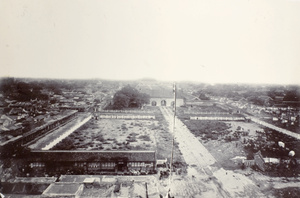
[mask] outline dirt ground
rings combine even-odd
[[[252,122],[248,123],[250,122],[224,122],[226,123],[231,127],[230,130],[235,131],[238,127],[239,126],[245,131],[249,131],[249,135],[247,136],[253,136],[251,137],[257,136],[256,130],[257,131],[263,131],[263,129],[257,124]]]
[[[165,196],[169,190],[173,196],[178,197],[266,197],[274,198],[277,197],[281,198],[286,197],[298,197],[300,190],[300,177],[287,178],[285,177],[271,177],[249,168],[241,170],[239,163],[242,157],[246,157],[241,140],[227,142],[219,138],[214,140],[210,139],[202,140],[201,137],[195,137],[182,122],[176,120],[174,156],[174,162],[188,164],[187,171],[182,173],[174,172],[171,178],[165,178],[159,179],[159,173],[148,181],[148,186],[150,197],[156,197],[160,194]],[[172,147],[172,117],[170,109],[164,110],[164,117],[157,107],[156,120],[124,120],[110,119],[92,120],[87,124],[78,129],[68,137],[75,149],[102,150],[117,150],[137,149],[156,150],[158,159],[170,159]],[[120,196],[124,195],[145,196],[145,179],[141,177],[136,177],[134,180],[141,178],[142,183],[137,182],[131,186],[122,185],[120,193]],[[238,122],[225,122],[230,126],[229,130],[235,131],[239,126],[246,131],[250,130],[249,137],[253,137],[257,135],[255,131],[262,130],[259,126],[254,123]],[[100,191],[97,189],[89,189],[84,191],[82,197],[100,196],[109,197],[119,197],[112,194],[113,188]],[[63,146],[66,142],[62,141]]]
[[[242,170],[240,162],[247,155],[243,148],[242,138],[234,141],[225,141],[224,138],[210,139],[203,140],[202,137],[194,137],[183,123],[177,121],[174,152],[174,161],[184,164],[188,164],[187,174],[178,174],[174,172],[171,179],[165,178],[158,180],[157,189],[158,193],[165,195],[170,189],[173,196],[178,197],[284,197],[296,197],[299,191],[300,181],[299,176],[288,180],[283,177],[274,178],[262,174],[249,168]],[[157,108],[156,116],[156,120],[93,120],[88,124],[73,133],[70,137],[75,145],[76,149],[102,149],[106,150],[123,149],[156,149],[158,159],[170,159],[172,147],[172,117],[170,109],[164,110],[164,117]],[[230,127],[226,130],[234,132],[239,127],[245,131],[249,131],[248,138],[257,136],[256,131],[263,131],[256,123],[238,122],[225,122]],[[125,194],[131,189],[123,188]]]
[[[59,149],[66,150],[157,150],[157,159],[168,159],[170,162],[172,149],[172,135],[170,135],[167,121],[163,117],[159,108],[153,108],[149,109],[153,112],[156,118],[155,120],[136,120],[114,119],[100,119],[98,120],[92,119],[86,124],[75,131],[52,149],[55,150]],[[185,163],[177,144],[174,144],[174,156],[173,161],[178,167]]]
[[[187,128],[178,121],[179,137],[175,140],[179,142],[179,147],[182,151],[183,157],[189,165],[187,175],[178,175],[174,176],[170,186],[165,179],[165,186],[171,188],[171,191],[175,197],[298,197],[300,182],[299,176],[294,178],[276,177],[276,178],[264,175],[250,168],[241,170],[241,159],[246,157],[243,147],[242,138],[234,141],[225,141],[223,137],[219,133],[219,137],[214,140],[205,138],[202,136],[197,137],[198,142],[203,143],[198,145],[186,130]],[[230,129],[221,129],[234,132],[239,125],[243,131],[249,131],[247,138],[252,138],[258,135],[255,131],[262,131],[261,127],[254,123],[240,122],[228,122]],[[165,109],[165,115],[171,119],[171,110]],[[210,153],[212,160],[206,160]],[[215,163],[212,162],[215,158]]]
[[[74,149],[79,150],[134,150],[132,149],[140,150],[151,150],[155,149],[156,145],[155,134],[154,128],[158,127],[158,121],[148,120],[131,120],[109,119],[102,119],[96,120],[92,119],[85,125],[72,133],[68,138],[73,143]]]
[[[244,150],[244,145],[243,147],[242,141],[243,139],[235,141],[227,142],[221,139],[215,140],[208,140],[204,141],[200,138],[197,139],[209,150],[209,152],[215,157],[213,158],[217,159],[217,164],[226,169],[233,170],[237,168],[240,168],[241,166],[240,162],[242,158],[246,159],[247,155]],[[252,137],[256,137],[257,135],[258,134],[254,131],[262,131],[261,127],[258,125],[254,123],[238,122],[226,122],[230,127],[229,131],[230,130],[234,131],[240,126],[243,130],[248,131],[250,131],[248,136],[247,137],[247,138]]]

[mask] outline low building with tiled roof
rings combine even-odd
[[[40,171],[52,172],[75,171],[79,171],[83,173],[94,172],[109,171],[116,172],[120,171],[139,170],[151,171],[155,170],[156,164],[156,151],[116,151],[80,150],[72,151],[52,150],[49,151],[32,151],[28,159],[28,165],[35,169],[41,169]]]
[[[9,112],[8,114],[11,115],[20,115],[24,113],[23,109],[21,108],[12,108]]]
[[[14,123],[14,120],[9,116],[5,115],[1,115],[0,118],[0,125],[4,125],[2,126],[6,127]]]

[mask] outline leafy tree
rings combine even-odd
[[[22,80],[16,80],[12,78],[5,78],[0,81],[0,91],[2,91],[6,97],[20,101],[29,101],[32,99],[47,100],[49,99],[48,95],[44,94],[41,93],[42,87],[39,83],[34,81],[29,83],[21,81]]]
[[[125,94],[117,92],[114,96],[113,103],[113,109],[121,109],[125,108],[129,106],[130,97]]]
[[[252,97],[248,97],[248,101],[249,101],[256,105],[261,105],[259,106],[265,105],[265,99],[261,98],[257,96],[250,96]]]
[[[0,91],[1,91],[6,95],[10,95],[11,92],[14,87],[15,83],[15,79],[13,78],[2,78],[4,79],[0,79]]]
[[[136,89],[128,85],[117,92],[115,94],[113,100],[113,109],[120,109],[136,107],[140,108],[143,104],[149,103],[149,95],[142,93],[141,93]]]
[[[267,94],[270,98],[275,99],[276,95],[277,97],[276,93],[276,89],[273,88],[267,92]]]
[[[100,103],[101,102],[100,99],[96,98],[97,99],[94,99],[95,104],[96,103]]]
[[[59,100],[55,98],[51,98],[50,100],[50,104],[55,104],[59,102]]]
[[[283,100],[286,101],[299,101],[300,99],[300,94],[296,92],[298,91],[295,90],[290,90],[286,92],[286,95],[285,95]]]
[[[210,100],[210,98],[205,95],[207,94],[203,93],[200,93],[199,98],[202,100]]]

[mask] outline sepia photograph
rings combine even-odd
[[[108,0],[0,0],[0,198],[205,198],[297,198],[300,193],[300,7],[300,0]]]

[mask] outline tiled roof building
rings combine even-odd
[[[48,172],[80,171],[82,173],[91,173],[105,171],[127,171],[132,169],[137,170],[144,170],[148,171],[155,170],[156,162],[156,151],[102,151],[92,150],[88,151],[84,150],[69,151],[55,150],[51,150],[49,151],[32,151],[28,159],[28,163],[30,167]]]

